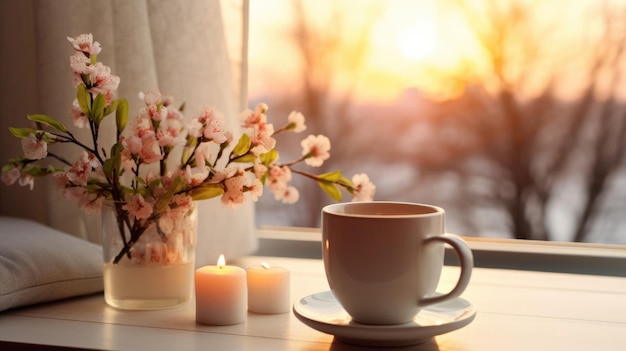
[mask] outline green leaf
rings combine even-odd
[[[190,161],[191,153],[193,149],[194,151],[196,144],[197,146],[198,139],[194,137],[190,136],[187,136],[186,140],[186,144],[182,151],[181,156],[181,164],[184,165],[188,163],[191,167],[195,166],[195,159]]]
[[[128,118],[128,103],[126,99],[122,99],[117,106],[116,111],[116,123],[118,136],[122,133],[125,128]]]
[[[341,171],[335,171],[333,172],[325,173],[317,176],[320,178],[334,183],[337,182],[341,179]]]
[[[246,154],[249,150],[251,145],[251,141],[248,135],[244,133],[240,138],[237,144],[231,153],[235,156],[240,156]]]
[[[80,108],[83,113],[88,116],[90,115],[91,107],[91,95],[88,93],[86,88],[84,84],[80,84],[77,89],[77,99]]]
[[[32,165],[29,165],[20,172],[23,174],[27,174],[34,177],[39,177],[46,176],[54,172],[54,169],[50,169],[49,167],[43,167],[36,165],[30,164]]]
[[[338,184],[343,185],[345,190],[351,195],[354,195],[355,189],[354,185],[351,180],[348,179],[344,177],[342,177],[335,183]]]
[[[234,159],[233,162],[244,163],[253,163],[256,158],[256,156],[254,155],[244,155],[244,156]]]
[[[25,138],[27,137],[31,134],[36,134],[37,130],[30,128],[19,128],[9,127],[9,131],[10,131],[12,135],[18,138]]]
[[[320,187],[334,200],[338,202],[342,201],[342,196],[340,191],[333,183],[321,180],[317,182]]]
[[[48,116],[41,114],[34,114],[30,115],[26,115],[29,120],[44,124],[49,126],[61,132],[66,133],[67,129],[62,123],[55,120]]]
[[[56,142],[57,141],[56,137],[52,134],[47,132],[43,132],[40,136],[42,141],[43,141],[48,144],[51,144]]]
[[[352,181],[344,177],[341,177],[338,182],[338,183],[350,186],[354,186],[353,185]]]
[[[218,184],[208,184],[192,189],[189,193],[193,200],[203,200],[208,199],[222,195],[224,193],[224,189]]]
[[[105,175],[108,179],[112,179],[113,177],[113,166],[114,162],[112,158],[109,158],[104,161],[102,168]]]
[[[104,111],[106,107],[106,97],[102,94],[98,94],[93,102],[92,106],[91,107],[91,114],[88,116],[91,116],[92,121],[94,121],[97,127],[98,126],[99,126],[104,117]]]
[[[8,163],[8,164],[3,165],[1,171],[4,172],[2,173],[7,172],[17,167],[16,166],[16,165]]]
[[[186,183],[181,175],[178,175],[173,179],[171,185],[170,183],[170,188],[172,191],[172,196],[176,193],[180,192],[186,187]]]
[[[112,113],[116,110],[118,105],[120,101],[121,100],[117,99],[111,102],[111,104],[104,109],[104,116],[106,116]]]
[[[157,177],[151,181],[148,185],[148,189],[149,188],[151,192],[159,186],[161,185],[161,180],[163,180],[159,177]]]
[[[272,149],[266,153],[260,155],[261,162],[266,166],[268,166],[278,158],[278,153],[276,149]]]
[[[120,143],[115,143],[111,148],[111,157],[105,160],[103,166],[103,171],[107,179],[114,179],[115,176],[119,177],[121,174],[121,153],[123,149],[123,145]]]

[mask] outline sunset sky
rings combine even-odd
[[[483,15],[488,11],[497,11],[497,6],[487,9],[482,4],[486,1],[467,1],[474,14],[466,17],[459,1],[415,0],[387,0],[333,1],[303,1],[307,17],[315,18],[314,27],[321,31],[328,31],[333,6],[349,14],[346,18],[355,33],[344,33],[346,42],[350,42],[351,35],[357,38],[360,29],[370,20],[373,27],[368,39],[368,49],[359,76],[357,96],[362,99],[387,101],[397,97],[408,87],[417,87],[437,98],[446,98],[458,94],[461,88],[449,77],[466,75],[469,67],[476,74],[485,71],[484,49],[473,35],[468,18],[472,19],[474,27],[485,25]],[[251,0],[250,5],[250,96],[260,95],[267,87],[267,80],[271,81],[273,86],[289,87],[302,68],[300,58],[294,48],[290,31],[296,19],[292,11],[294,0]],[[597,1],[568,2],[568,7],[562,7],[563,1],[516,1],[540,6],[541,11],[532,11],[532,29],[526,33],[517,33],[529,43],[543,40],[549,42],[551,53],[541,60],[551,74],[560,74],[558,70],[585,59],[585,42],[598,36],[597,13]],[[564,97],[577,92],[577,82],[585,78],[567,73],[569,82],[559,88]],[[523,89],[527,89],[529,94],[545,83],[541,72],[534,70],[532,78]],[[526,74],[520,66],[517,71],[510,74]],[[527,45],[519,45],[516,50],[526,50]],[[344,56],[350,56],[351,52],[346,49]]]

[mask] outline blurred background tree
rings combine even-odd
[[[309,133],[328,135],[333,145],[329,168],[342,167],[346,176],[365,170],[378,186],[376,199],[434,203],[448,211],[448,230],[465,235],[507,237],[526,239],[626,243],[626,186],[626,111],[623,76],[626,35],[626,3],[622,1],[574,1],[566,7],[559,1],[507,0],[418,2],[394,1],[281,1],[288,20],[276,28],[274,40],[259,30],[251,40],[251,79],[257,69],[268,75],[273,74],[255,65],[254,43],[280,40],[285,50],[271,52],[292,61],[293,69],[286,79],[257,79],[268,84],[251,87],[251,100],[268,101],[274,119],[296,108],[308,117]],[[301,200],[297,206],[281,206],[266,200],[258,206],[257,223],[318,227],[320,207],[329,202],[319,190],[300,184]],[[255,4],[252,0],[251,21],[255,26]],[[292,152],[295,157],[300,150],[283,150],[280,154]]]

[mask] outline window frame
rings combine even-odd
[[[626,245],[614,245],[562,242],[552,242],[514,239],[500,239],[462,236],[472,250],[476,267],[564,273],[626,277]],[[257,235],[260,244],[254,255],[263,256],[306,258],[321,259],[321,229],[314,228],[273,226],[258,226]],[[452,249],[446,248],[445,265],[457,265],[457,259]]]

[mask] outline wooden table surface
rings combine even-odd
[[[626,350],[626,278],[618,277],[482,268],[475,268],[470,285],[462,297],[476,306],[477,314],[473,322],[463,328],[438,336],[425,344],[393,350],[474,350],[479,351],[554,350]],[[293,313],[274,315],[249,314],[245,322],[239,325],[216,327],[195,324],[195,306],[193,300],[179,307],[156,311],[127,311],[117,310],[106,305],[101,294],[0,312],[0,350],[30,346],[21,343],[68,347],[113,350],[288,350],[357,350],[365,348],[343,343],[300,322]],[[250,256],[233,263],[245,268],[265,261],[273,265],[287,267],[291,272],[291,297],[292,303],[310,294],[328,290],[322,262],[316,259],[306,259]],[[445,291],[454,283],[458,274],[458,268],[446,265],[438,291]]]

